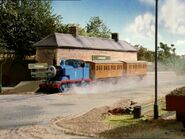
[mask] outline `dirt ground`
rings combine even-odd
[[[21,86],[17,86],[18,92],[16,92],[21,94],[7,95],[0,95],[0,103],[1,101],[0,110],[0,139],[24,139],[22,138],[34,139],[72,139],[86,138],[78,135],[83,135],[99,137],[111,138],[118,137],[116,138],[127,137],[141,137],[143,138],[156,137],[184,138],[184,130],[181,123],[176,122],[174,117],[168,117],[168,121],[163,119],[155,121],[148,121],[145,117],[138,121],[133,121],[138,124],[128,124],[131,120],[127,117],[127,125],[126,126],[124,116],[113,117],[109,114],[107,112],[110,108],[129,105],[131,100],[144,103],[144,101],[153,100],[154,89],[153,84],[153,77],[152,75],[142,82],[138,83],[138,81],[122,82],[118,85],[106,84],[102,84],[98,86],[87,88],[75,88],[71,93],[64,95],[54,94],[50,95],[42,94],[21,95],[25,90]],[[160,76],[159,92],[159,96],[164,96],[172,90],[184,86],[185,77],[178,77],[177,80],[165,73]],[[114,87],[118,87],[114,90],[110,90]],[[66,133],[74,134],[76,135],[63,134]]]
[[[91,110],[83,115],[76,117],[67,118],[61,117],[56,118],[53,122],[59,127],[61,127],[64,132],[69,134],[82,135],[92,137],[115,138],[170,138],[184,138],[185,136],[185,128],[183,128],[182,123],[176,121],[174,113],[164,112],[160,112],[160,116],[159,120],[153,120],[152,115],[153,117],[153,111],[149,110],[148,111],[145,115],[145,116],[139,119],[133,119],[133,115],[122,115],[114,116],[107,112],[111,109],[115,108],[115,106],[127,107],[129,103],[124,101],[122,104],[121,101],[110,107],[106,106],[98,108],[95,108]],[[160,105],[162,110],[164,105],[164,100]]]
[[[166,116],[166,114],[160,113],[160,115],[164,115],[158,120],[151,120],[152,114],[150,110],[148,110],[147,117],[143,117],[140,119],[133,120],[132,115],[128,115],[124,116],[120,115],[114,116],[107,111],[116,107],[121,107],[130,106],[130,100],[121,100],[110,106],[106,106],[94,108],[86,113],[81,115],[75,115],[59,117],[55,118],[50,121],[49,125],[37,125],[18,127],[10,130],[4,129],[0,129],[0,139],[58,139],[81,138],[94,137],[111,138],[109,139],[116,138],[159,138],[157,137],[164,138],[178,138],[180,139],[185,137],[185,130],[182,125],[182,124],[176,121],[174,114]],[[63,136],[63,132],[68,135]],[[147,105],[147,102],[143,103]],[[149,102],[152,100],[148,100]]]
[[[11,131],[4,129],[0,130],[0,139],[81,139],[85,138],[88,139],[85,137],[79,136],[67,135],[61,134],[64,133],[60,130],[57,130],[57,129],[51,126],[52,127],[37,125],[32,126],[22,127],[10,130]]]

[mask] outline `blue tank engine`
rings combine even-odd
[[[91,80],[89,77],[89,64],[84,62],[85,61],[73,59],[63,60],[65,59],[61,60],[60,66],[54,67],[56,66],[50,66],[48,69],[47,73],[48,75],[46,81],[44,81],[41,85],[40,83],[40,88],[46,90],[53,89],[57,89],[61,92],[68,88],[74,83],[74,84],[79,83],[86,82],[90,82]]]

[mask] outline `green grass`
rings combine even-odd
[[[142,122],[143,122],[148,119],[149,120],[153,119],[153,105],[147,104],[145,104],[141,107],[143,107],[142,110],[147,111],[144,115],[144,117],[138,119],[134,119],[133,116],[134,115],[113,115],[106,117],[105,122],[115,126],[127,126],[141,123]],[[167,116],[172,115],[175,113],[169,112],[164,110],[165,106],[165,102],[163,98],[162,100],[159,100],[159,116]]]
[[[116,126],[127,126],[135,124],[137,124],[142,121],[143,121],[143,118],[135,119],[134,120],[133,115],[110,115],[112,116],[108,116],[105,120],[105,122]]]

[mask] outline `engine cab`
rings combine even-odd
[[[60,66],[62,70],[61,77],[60,75],[59,80],[62,80],[63,77],[67,77],[70,81],[74,81],[79,80],[89,79],[89,65],[83,61],[81,60],[67,59],[69,60],[62,60],[60,64]]]

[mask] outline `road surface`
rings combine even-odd
[[[144,100],[154,98],[154,83],[153,81],[154,77],[152,72],[143,81],[133,80],[123,80],[117,84],[109,83],[103,83],[97,84],[92,87],[88,86],[82,87],[76,87],[72,88],[69,92],[64,95],[57,94],[53,94],[47,95],[48,94],[26,95],[0,95],[0,135],[3,134],[0,138],[7,137],[7,134],[17,134],[17,132],[23,132],[18,129],[33,126],[40,126],[46,128],[51,128],[49,125],[52,119],[61,116],[65,116],[82,114],[95,107],[110,105],[120,100],[126,100],[130,99],[139,102]],[[159,73],[159,87],[158,91],[160,96],[164,96],[172,90],[178,87],[185,85],[185,76],[180,76],[176,77],[173,73]],[[76,138],[73,136],[66,135],[61,132],[50,129],[51,134],[58,134],[60,138]]]

